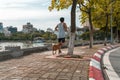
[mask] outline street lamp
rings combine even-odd
[[[112,3],[111,6],[111,14],[110,21],[111,33],[111,44],[113,44],[113,34],[112,23]]]
[[[111,11],[110,22],[111,34],[111,44],[113,44],[113,31],[112,24],[113,20],[112,19],[113,7],[112,8],[113,5],[112,4],[114,0],[111,0]]]

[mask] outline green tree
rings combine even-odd
[[[115,33],[115,37],[117,40],[118,42],[119,38],[119,36],[120,32],[119,34],[120,28],[120,4],[119,6],[120,2],[119,0],[117,0],[113,3],[115,4],[112,4],[113,11],[111,12],[113,12],[112,16],[113,14],[113,18],[114,22],[113,20],[113,26],[116,27],[116,31],[114,31]]]
[[[59,10],[70,7],[72,4],[71,11],[71,23],[70,30],[71,28],[70,33],[71,31],[70,35],[70,38],[68,48],[68,55],[73,55],[74,47],[75,31],[76,31],[76,13],[75,15],[76,11],[76,6],[78,1],[82,1],[80,0],[51,0],[51,5],[49,6],[49,10],[51,10],[55,8],[58,10]]]
[[[108,30],[110,27],[110,23],[108,22],[110,22],[111,8],[111,4],[112,4],[111,0],[102,0],[97,3],[97,8],[95,9],[99,11],[97,12],[96,10],[96,15],[97,17],[99,15],[99,17],[102,23],[103,27],[105,27],[105,37],[104,42],[105,40],[104,44],[106,47],[107,43],[107,40]],[[96,21],[97,22],[101,23],[98,21],[100,20]],[[97,14],[98,12],[99,14],[97,16]],[[105,24],[105,25],[104,26],[104,24]]]
[[[2,33],[0,33],[0,40],[3,40],[4,38],[4,34]]]
[[[88,21],[89,21],[89,27],[90,39],[90,43],[89,47],[92,48],[93,46],[93,32],[94,30],[92,22],[92,16],[95,9],[94,10],[95,6],[95,5],[97,1],[95,0],[86,0],[82,1],[80,4],[79,2],[79,7],[80,11],[82,11],[81,17],[82,16],[81,22],[84,23]]]
[[[99,0],[99,2],[98,0],[94,6],[95,6],[95,11],[92,13],[94,14],[92,18],[93,25],[96,27],[103,28],[105,33],[104,42],[105,47],[107,44],[107,40],[108,32],[110,31],[111,27],[113,27],[117,26],[117,31],[119,28],[117,24],[117,22],[118,24],[120,19],[119,18],[120,4],[119,6],[120,2],[119,0]],[[111,21],[111,15],[112,17],[112,24]]]

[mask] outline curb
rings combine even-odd
[[[89,69],[89,80],[104,80],[104,77],[102,71],[101,65],[102,55],[104,54],[108,51],[117,47],[119,46],[115,46],[111,45],[112,46],[108,46],[99,50],[95,53],[91,59]]]

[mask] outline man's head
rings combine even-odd
[[[64,17],[61,17],[60,20],[60,22],[64,22]]]

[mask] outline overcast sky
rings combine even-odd
[[[59,21],[60,16],[61,17],[65,17],[65,21],[69,27],[70,25],[70,9],[66,9],[58,12],[59,11],[53,10],[51,13],[48,9],[49,4],[50,6],[50,1],[52,0],[0,0],[0,22],[2,22],[4,27],[8,26],[12,26],[17,27],[20,32],[22,29],[22,25],[27,24],[25,23],[29,22],[34,25],[35,28],[45,30],[48,28],[50,28],[54,29],[54,28]],[[80,28],[79,19],[78,21],[79,17],[78,18],[79,14],[77,14],[77,26],[79,26]]]

